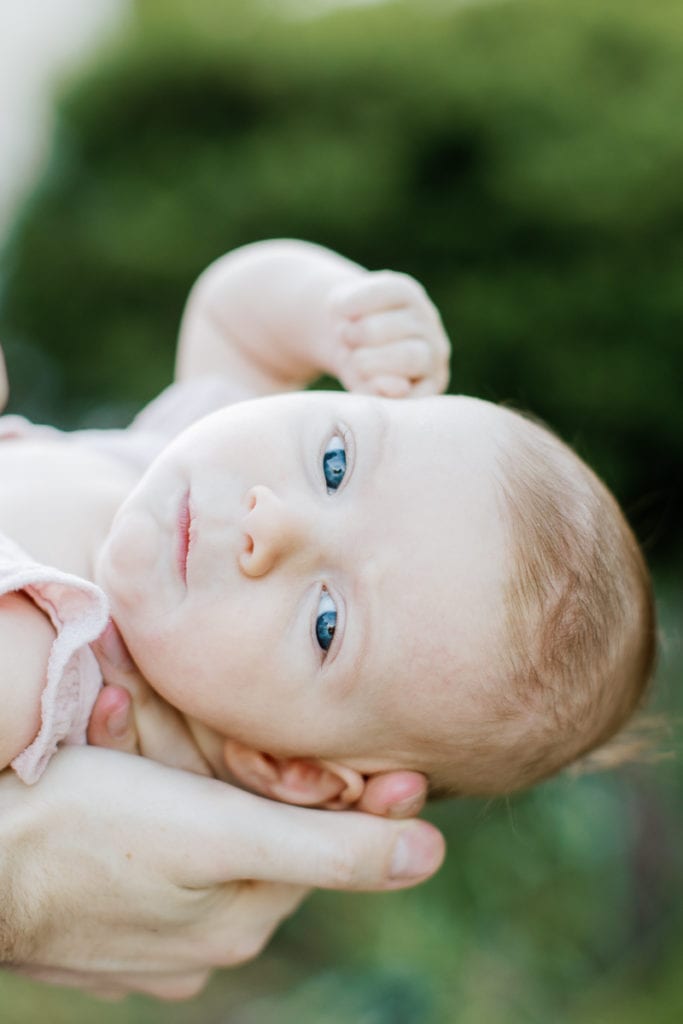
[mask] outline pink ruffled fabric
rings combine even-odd
[[[13,760],[11,766],[24,783],[31,784],[37,781],[60,743],[85,744],[88,721],[102,683],[102,677],[96,660],[88,645],[103,632],[109,617],[108,601],[100,588],[75,576],[42,565],[36,562],[11,540],[0,534],[0,595],[20,590],[27,594],[48,616],[57,633],[51,649],[41,703],[41,728],[33,742]]]

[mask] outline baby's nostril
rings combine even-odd
[[[255,494],[251,493],[248,500],[248,504],[249,512],[253,510],[256,504],[256,498]]]
[[[245,539],[245,552],[252,555],[254,547],[253,538],[248,534],[246,534]]]

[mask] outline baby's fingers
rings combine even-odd
[[[336,289],[330,299],[331,311],[335,316],[356,319],[386,310],[399,309],[418,304],[431,307],[431,303],[423,287],[410,275],[389,271],[377,271],[366,275],[361,279],[356,279]]]
[[[365,382],[360,384],[355,390],[359,393],[371,394],[380,397],[393,399],[400,398],[405,398],[409,396],[411,392],[411,383],[405,377],[391,376],[380,376],[372,378]]]
[[[350,354],[349,364],[354,374],[360,379],[365,381],[379,377],[400,377],[413,384],[432,374],[433,366],[432,354],[426,342],[416,339],[409,339],[378,347],[354,349]]]
[[[343,318],[338,329],[344,343],[351,347],[370,347],[381,346],[398,341],[424,337],[425,330],[424,318],[420,318],[411,309],[393,309],[376,313],[357,319]]]

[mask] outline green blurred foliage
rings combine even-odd
[[[177,324],[190,283],[212,258],[239,243],[282,235],[318,240],[374,268],[388,266],[416,273],[438,303],[455,344],[453,388],[533,409],[579,447],[620,495],[661,564],[658,587],[666,644],[658,684],[658,704],[672,718],[681,712],[683,590],[670,556],[681,539],[683,428],[683,8],[678,0],[511,0],[505,3],[407,2],[290,21],[272,4],[232,0],[139,0],[131,28],[62,91],[51,164],[18,220],[3,256],[0,333],[7,351],[15,410],[65,425],[122,420],[170,379]],[[381,896],[315,895],[256,964],[218,976],[200,1001],[172,1008],[139,998],[104,1008],[86,996],[43,989],[7,975],[0,977],[2,1024],[34,1021],[235,1024],[675,1024],[683,1018],[681,814],[683,775],[676,761],[604,778],[556,781],[510,802],[445,804],[429,812],[448,837],[450,855],[443,873],[417,892]]]
[[[664,553],[682,531],[676,512],[682,489],[683,266],[683,9],[677,0],[572,0],[517,0],[505,3],[395,3],[303,20],[287,20],[276,6],[225,0],[139,0],[132,28],[63,92],[51,164],[19,220],[2,262],[0,326],[14,384],[14,408],[66,425],[124,416],[169,380],[178,320],[190,283],[209,260],[232,246],[261,237],[300,236],[328,244],[372,267],[405,268],[422,279],[436,301],[455,342],[453,389],[519,404],[543,417],[595,464],[629,509],[643,538]]]

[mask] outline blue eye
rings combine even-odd
[[[344,479],[346,471],[346,450],[344,441],[339,435],[335,435],[330,439],[323,456],[323,470],[328,492],[336,491]]]
[[[327,652],[331,645],[334,635],[337,617],[337,611],[334,603],[327,590],[323,589],[321,594],[317,611],[318,613],[316,620],[316,635],[317,641],[322,650]]]

